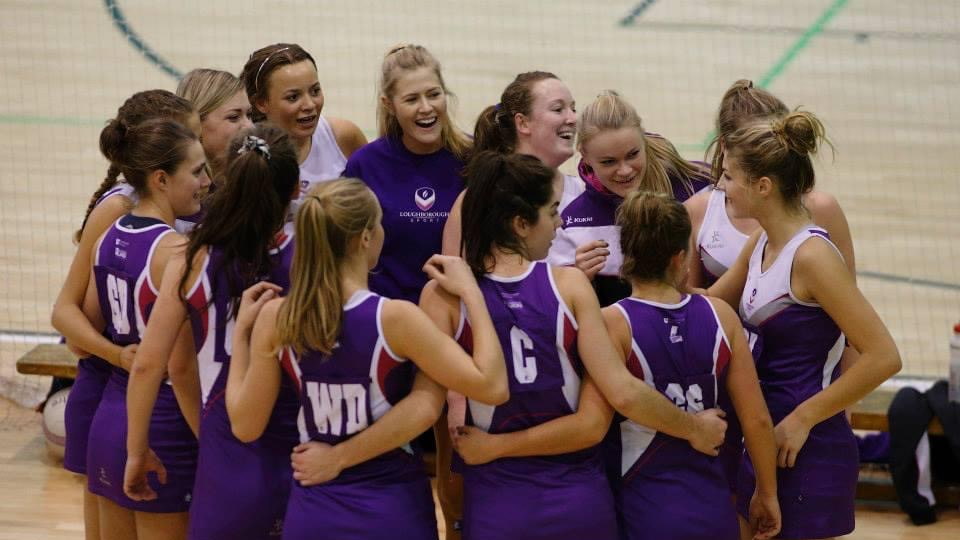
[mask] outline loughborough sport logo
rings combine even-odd
[[[425,212],[431,209],[434,205],[436,201],[436,195],[433,188],[425,187],[420,187],[415,192],[415,203],[420,210]]]

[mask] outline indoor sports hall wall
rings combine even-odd
[[[948,331],[960,318],[960,94],[960,4],[952,0],[928,0],[916,3],[887,0],[645,0],[640,2],[564,0],[253,1],[7,0],[0,2],[0,376],[0,394],[30,405],[46,392],[46,379],[17,376],[14,361],[37,342],[54,339],[48,315],[73,253],[71,237],[107,167],[96,146],[99,130],[127,96],[140,89],[176,87],[176,76],[198,66],[238,72],[251,50],[276,41],[298,42],[316,57],[326,98],[325,113],[351,119],[374,138],[375,80],[383,53],[398,41],[425,44],[442,62],[447,83],[459,96],[458,123],[469,132],[479,110],[498,101],[500,91],[518,72],[541,68],[560,75],[584,105],[605,88],[615,88],[637,106],[648,129],[667,136],[690,158],[702,157],[720,95],[735,79],[748,78],[778,94],[790,106],[804,106],[822,118],[838,152],[820,156],[818,185],[838,197],[849,219],[855,242],[860,285],[895,335],[904,358],[904,373],[933,376],[946,374]]]

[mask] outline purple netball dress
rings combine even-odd
[[[763,347],[757,367],[761,387],[774,424],[778,423],[800,404],[824,389],[839,376],[839,366],[845,340],[838,326],[819,305],[801,301],[793,295],[790,285],[794,254],[805,241],[825,241],[833,245],[824,229],[810,226],[798,232],[785,246],[766,271],[761,270],[762,257],[767,243],[766,233],[762,234],[751,256],[747,279],[740,305],[741,318],[758,328],[763,340]],[[782,515],[781,538],[801,539],[843,536],[854,529],[854,502],[859,465],[857,442],[842,411],[813,427],[792,468],[778,468],[778,493]],[[738,506],[744,516],[755,485],[754,470],[745,455],[738,479]]]
[[[64,458],[64,468],[75,473],[86,474],[87,445],[90,425],[100,402],[104,390],[114,367],[108,362],[96,356],[91,356],[78,361],[77,375],[70,391],[64,413],[65,432],[66,436]],[[104,201],[113,196],[122,196],[135,201],[136,195],[132,187],[124,182],[120,182],[107,191],[96,201],[95,206],[99,206]]]
[[[381,310],[386,299],[367,290],[354,293],[344,307],[341,333],[331,356],[309,350],[298,358],[291,349],[284,349],[280,356],[281,365],[299,390],[300,410],[296,418],[302,442],[317,441],[333,445],[348,439],[382,417],[394,405],[410,392],[416,371],[415,364],[392,353],[383,335]],[[431,489],[421,460],[406,445],[345,470],[334,480],[320,485],[304,487],[294,480],[284,522],[283,536],[285,540],[324,538],[403,540],[437,539],[437,528]]]
[[[132,501],[123,492],[127,429],[126,396],[128,372],[114,367],[90,428],[87,457],[88,487],[92,493],[105,497],[123,507],[137,511],[160,513],[187,511],[190,505],[197,454],[197,442],[181,413],[170,384],[162,384],[152,414],[149,431],[150,445],[167,469],[167,483],[161,485],[152,474],[147,478],[159,497],[152,501]],[[173,232],[172,228],[157,219],[134,216],[129,214],[117,220],[105,234],[95,254],[94,269],[98,296],[103,317],[107,324],[106,333],[114,344],[123,346],[139,342],[157,296],[157,289],[150,276],[150,263],[154,252],[162,237]]]
[[[194,540],[211,540],[224,538],[250,540],[276,538],[281,535],[292,474],[290,454],[297,441],[296,414],[299,404],[295,389],[289,381],[284,380],[272,415],[262,436],[252,443],[241,442],[233,435],[225,403],[225,392],[234,324],[231,309],[234,300],[228,290],[229,268],[224,268],[222,250],[212,246],[201,276],[188,295],[188,306],[200,371],[203,406],[201,416],[198,465],[190,514],[189,537]],[[277,246],[272,252],[273,270],[265,279],[286,289],[289,285],[289,272],[294,246],[291,223],[277,237]]]
[[[739,536],[738,524],[722,460],[698,452],[687,442],[624,419],[618,422],[619,456],[619,480],[615,490],[622,530],[626,539],[736,540]],[[713,306],[704,296],[685,296],[678,304],[662,304],[629,297],[615,304],[629,324],[632,336],[632,351],[627,361],[629,371],[672,401],[683,410],[694,413],[715,407],[719,398],[725,395],[726,368],[730,360],[730,347]]]
[[[502,345],[507,365],[510,399],[502,405],[492,406],[467,399],[467,423],[493,434],[519,431],[576,412],[583,368],[576,351],[577,323],[558,292],[548,263],[532,263],[524,275],[508,278],[489,274],[478,281]],[[482,465],[463,465],[464,499],[463,536],[465,540],[516,538],[531,539],[615,539],[618,535],[612,494],[603,469],[598,446],[562,455],[498,459]],[[462,310],[459,340],[468,351],[472,349],[472,332]]]

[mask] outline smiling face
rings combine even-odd
[[[256,106],[272,123],[285,130],[295,139],[306,139],[312,136],[317,126],[319,116],[324,104],[324,100],[316,68],[309,59],[298,62],[281,66],[271,72],[268,78],[266,98],[257,102]]]
[[[575,103],[569,89],[561,80],[548,78],[536,82],[532,89],[533,100],[529,116],[518,113],[515,117],[518,139],[517,152],[531,154],[541,159],[547,166],[556,167],[574,155],[574,143],[577,121]]]
[[[206,172],[206,157],[202,146],[199,141],[194,141],[186,148],[185,157],[173,172],[167,175],[167,184],[166,195],[175,216],[179,217],[193,215],[201,210],[201,201],[205,195],[211,182]]]
[[[249,117],[250,107],[248,99],[245,92],[241,90],[217,108],[212,111],[202,120],[201,125],[202,130],[201,139],[206,154],[209,161],[223,161],[226,157],[226,152],[233,137],[241,130],[251,128],[253,125]]]
[[[404,72],[397,80],[392,96],[380,98],[387,100],[389,109],[396,118],[402,132],[402,140],[407,149],[416,154],[427,154],[435,152],[443,147],[442,131],[445,118],[447,114],[447,99],[440,80],[433,68],[424,66]]]
[[[583,159],[593,170],[603,186],[620,197],[624,197],[639,186],[646,166],[646,155],[645,140],[639,130],[633,127],[606,130],[596,134],[582,147]]]
[[[531,224],[526,222],[522,232],[523,242],[527,252],[527,256],[533,261],[541,260],[546,258],[552,243],[556,235],[556,231],[562,223],[558,209],[562,190],[562,175],[558,173],[555,177],[552,184],[551,196],[545,204],[538,209],[537,221]]]

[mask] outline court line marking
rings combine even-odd
[[[619,25],[624,27],[633,25],[636,19],[640,17],[644,12],[656,2],[656,0],[644,0],[632,8],[628,14],[619,21]]]
[[[169,75],[178,80],[182,78],[183,74],[163,58],[144,42],[133,29],[128,22],[117,0],[104,0],[104,5],[117,29],[123,34],[128,43],[151,63]]]
[[[60,342],[61,337],[59,334],[46,332],[16,331],[1,330],[0,333],[0,343],[33,344],[55,344]]]
[[[804,32],[758,80],[755,84],[761,88],[767,88],[777,79],[802,51],[808,47],[813,39],[824,31],[826,26],[847,4],[849,0],[834,0]],[[712,129],[700,143],[703,152],[716,136],[716,131]]]
[[[29,125],[50,125],[68,127],[102,126],[106,124],[107,119],[99,119],[76,117],[50,117],[34,115],[22,115],[0,114],[0,124]]]

